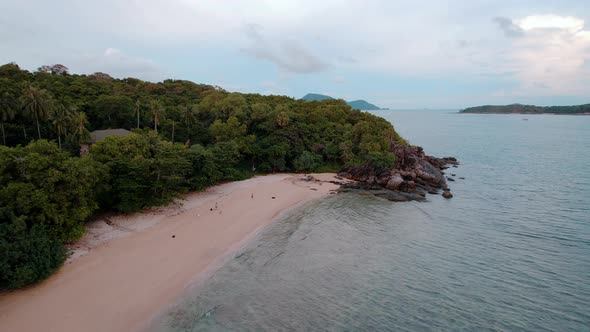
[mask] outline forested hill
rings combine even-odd
[[[346,102],[350,107],[354,109],[365,110],[379,110],[383,109],[379,107],[364,100],[357,100],[351,101]],[[308,101],[314,101],[331,100],[335,98],[329,96],[320,94],[312,93],[308,93],[301,99]]]
[[[132,78],[116,79],[104,73],[72,76],[64,65],[43,66],[37,72],[29,72],[12,63],[0,66],[0,210],[0,288],[15,288],[43,279],[62,263],[65,256],[64,243],[80,237],[84,231],[84,223],[98,209],[128,212],[163,203],[189,190],[197,190],[222,181],[242,179],[257,173],[285,171],[336,171],[345,166],[366,164],[384,168],[393,166],[396,160],[391,152],[395,146],[407,144],[396,132],[391,124],[382,118],[353,109],[342,100],[304,101],[282,96],[230,93],[218,87],[181,80],[169,80],[153,83]],[[133,135],[107,137],[91,146],[88,155],[79,158],[80,146],[90,141],[90,131],[109,128],[132,129]]]
[[[552,106],[546,107],[530,105],[514,104],[501,106],[491,105],[472,107],[459,111],[462,113],[478,113],[483,114],[487,113],[492,114],[545,114],[543,113],[552,114],[590,114],[590,104],[571,106]]]

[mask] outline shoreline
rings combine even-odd
[[[101,216],[88,224],[88,231],[82,239],[72,246],[73,253],[59,271],[42,283],[23,289],[0,294],[0,331],[136,331],[147,326],[156,315],[179,299],[185,289],[208,277],[237,251],[249,242],[263,229],[289,210],[312,200],[325,197],[339,188],[334,173],[312,174],[313,179],[300,174],[278,174],[255,177],[244,181],[232,182],[212,187],[203,192],[191,193],[178,203],[126,216]]]
[[[539,113],[509,112],[510,113],[500,112],[464,112],[458,111],[460,112],[456,112],[456,114],[477,114],[508,115],[579,115],[583,116],[590,115],[590,113],[586,112],[582,113],[553,113],[549,112]]]

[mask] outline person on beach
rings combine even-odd
[[[254,194],[252,192],[251,197],[252,200],[254,198]]]

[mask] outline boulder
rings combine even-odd
[[[393,190],[397,190],[404,182],[403,177],[402,179],[401,175],[396,173],[390,177],[385,187],[388,189]]]
[[[453,197],[453,194],[449,191],[444,191],[442,195],[444,198],[449,199]]]

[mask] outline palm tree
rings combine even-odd
[[[16,112],[15,113],[16,105],[16,100],[5,90],[0,97],[0,125],[2,133],[3,141],[3,145],[6,145],[6,139],[4,127],[4,122],[14,119]]]
[[[49,114],[53,107],[53,104],[51,96],[47,90],[36,88],[29,83],[21,99],[24,111],[30,116],[34,118],[36,122],[38,134],[38,138],[41,139],[40,128],[40,120],[46,120]]]
[[[157,134],[157,126],[163,118],[165,113],[165,110],[161,104],[157,101],[152,101],[150,106],[150,110],[154,123],[154,129]]]
[[[193,106],[188,106],[181,111],[182,120],[187,127],[187,131],[189,139],[190,139],[191,133],[191,126],[195,123],[196,119],[196,111],[197,105],[191,105]]]
[[[70,109],[66,107],[62,104],[59,104],[53,111],[50,115],[51,122],[55,127],[57,132],[58,138],[58,145],[61,149],[61,138],[62,134],[66,134],[67,127],[71,122],[71,117],[72,115]]]
[[[140,120],[141,104],[140,100],[138,98],[135,103],[134,112],[134,116],[136,113],[137,117],[137,128],[139,129]]]
[[[71,118],[71,126],[73,127],[72,140],[79,144],[87,143],[90,139],[90,133],[85,126],[89,123],[86,114],[83,112],[74,112]]]

